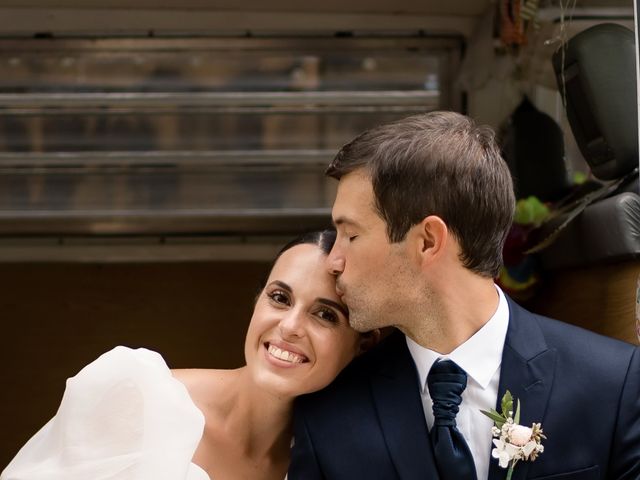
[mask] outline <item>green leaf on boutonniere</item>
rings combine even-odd
[[[504,417],[497,412],[497,411],[493,409],[489,411],[481,410],[481,412],[492,420],[493,420],[497,428],[502,428],[505,422],[506,421]]]
[[[514,417],[514,424],[519,425],[520,421],[520,401],[518,398],[517,403],[516,411]]]
[[[507,418],[513,415],[513,408],[513,398],[509,390],[507,390],[504,395],[502,399],[501,405],[502,415]]]

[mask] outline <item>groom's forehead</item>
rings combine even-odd
[[[337,191],[337,197],[344,196],[369,196],[373,194],[373,186],[371,177],[368,172],[361,169],[358,169],[343,176],[339,179]]]
[[[352,220],[362,214],[366,213],[375,208],[375,197],[372,184],[369,178],[355,173],[351,173],[340,180],[333,206],[333,212],[334,216],[344,216]]]

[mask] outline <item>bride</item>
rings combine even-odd
[[[335,232],[324,231],[305,235],[287,244],[277,256],[265,286],[258,296],[245,341],[245,366],[235,370],[192,369],[170,371],[159,354],[148,350],[119,347],[103,355],[69,380],[58,413],[21,450],[0,476],[0,480],[223,480],[232,479],[281,480],[285,477],[290,458],[292,410],[295,397],[324,388],[367,345],[374,341],[375,334],[359,334],[349,327],[347,309],[336,293],[334,279],[327,271],[325,259],[335,240]]]

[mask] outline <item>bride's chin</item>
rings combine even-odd
[[[303,386],[300,382],[278,376],[271,372],[262,372],[254,375],[254,380],[255,386],[263,392],[284,401],[292,400],[296,397],[305,393]]]
[[[292,399],[296,397],[310,392],[310,385],[317,383],[311,364],[307,362],[301,363],[289,363],[271,356],[265,347],[261,346],[258,350],[256,355],[249,359],[247,366],[253,383],[255,387],[264,392],[283,400]]]

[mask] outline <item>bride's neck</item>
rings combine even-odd
[[[278,456],[284,452],[288,452],[292,435],[291,421],[292,417],[293,399],[289,398],[285,399],[274,396],[254,384],[250,379],[246,368],[240,368],[237,372],[238,377],[222,400],[221,405],[223,428],[228,435],[232,435],[235,441],[240,444],[247,456],[257,458]]]

